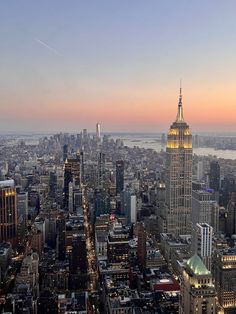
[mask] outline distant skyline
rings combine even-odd
[[[103,132],[166,132],[176,116],[178,102],[179,82],[182,78],[184,118],[194,132],[236,132],[236,40],[236,2],[232,0],[226,1],[213,0],[187,1],[159,0],[141,1],[137,0],[123,1],[106,0],[92,1],[63,0],[19,1],[0,1],[0,133],[15,132],[78,132],[84,128],[94,132],[97,121],[101,123]]]

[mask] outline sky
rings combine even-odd
[[[208,131],[236,132],[236,0],[206,0],[191,1],[187,0],[93,0],[36,0],[0,1],[0,132],[79,132],[83,127],[94,132],[97,121],[101,123],[102,131],[111,132],[152,132],[167,131],[170,125],[176,118],[180,78],[182,80],[184,115],[193,132]]]

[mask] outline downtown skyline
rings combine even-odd
[[[0,96],[0,132],[37,132],[76,131],[82,128],[93,130],[96,123],[101,121],[103,132],[162,132],[167,130],[178,101],[179,81],[182,77],[184,112],[193,132],[205,131],[235,132],[235,81],[236,65],[234,61],[236,46],[234,39],[236,32],[235,10],[236,5],[232,0],[225,3],[218,1],[200,1],[196,3],[165,1],[150,1],[148,5],[141,1],[123,3],[112,1],[104,1],[92,4],[74,1],[69,2],[61,1],[42,1],[35,3],[12,1],[11,3],[1,2],[0,7],[0,45],[1,49]]]

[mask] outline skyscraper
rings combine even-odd
[[[97,141],[100,141],[101,137],[101,127],[99,123],[97,123],[96,126],[96,135]]]
[[[162,216],[163,222],[162,231],[177,235],[184,234],[189,234],[191,230],[190,223],[192,188],[192,136],[188,124],[184,121],[183,112],[181,87],[180,91],[177,116],[175,121],[171,126],[168,133],[166,153],[167,153],[166,168],[166,204],[163,217]]]
[[[105,154],[101,152],[99,152],[98,161],[98,181],[97,183],[98,187],[104,187],[105,173]]]
[[[124,187],[124,162],[123,160],[120,160],[116,161],[116,194],[119,194],[123,191]]]
[[[76,155],[76,158],[67,158],[64,164],[64,205],[66,209],[68,209],[69,197],[69,185],[71,181],[75,187],[79,187],[81,183],[81,156],[79,150]]]
[[[139,222],[137,225],[138,241],[137,252],[137,256],[139,264],[144,267],[146,266],[146,260],[147,256],[146,247],[147,236],[146,231],[142,222]]]
[[[65,162],[68,156],[68,146],[66,143],[63,147],[63,161]]]
[[[0,181],[0,242],[8,241],[12,243],[13,246],[16,245],[17,239],[17,208],[16,203],[17,205],[16,190],[14,180],[6,180],[4,181]]]

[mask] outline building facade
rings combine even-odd
[[[14,180],[7,180],[3,181],[0,181],[0,237],[0,242],[11,242],[12,245],[15,246],[17,241],[17,201],[16,190],[14,182]]]
[[[190,220],[191,222],[192,190],[192,136],[189,127],[185,121],[183,116],[182,99],[181,88],[180,91],[178,109],[176,121],[171,126],[168,133],[166,153],[167,154],[166,169],[166,204],[164,212],[162,216],[162,232],[171,233],[175,235],[187,234],[191,234]]]
[[[212,276],[209,270],[205,266],[199,256],[195,254],[187,261],[185,269],[184,268],[181,281],[180,304],[179,314],[185,314],[189,313],[194,314],[213,314],[217,313],[216,304],[216,293],[214,285],[212,281]]]
[[[213,271],[215,282],[218,298],[220,305],[224,308],[225,314],[232,313],[236,313],[236,248],[230,248],[232,249],[227,249],[216,251],[214,257],[214,271]]]

